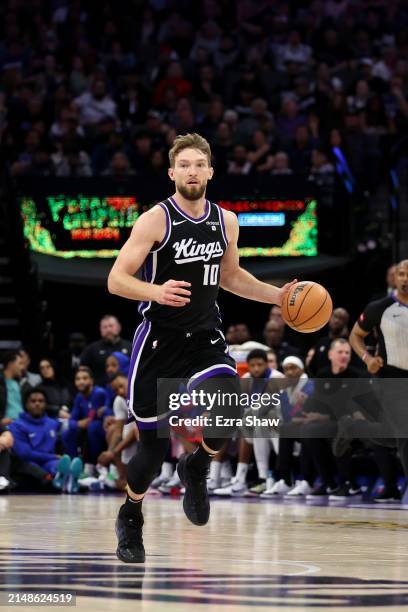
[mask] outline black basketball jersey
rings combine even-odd
[[[408,306],[400,302],[393,294],[382,299],[369,303],[359,318],[358,322],[363,331],[370,332],[375,328],[378,334],[379,354],[383,359],[385,365],[380,371],[380,376],[387,377],[408,377]]]
[[[180,308],[163,305],[153,302],[140,302],[139,311],[144,317],[163,328],[176,329],[195,332],[201,330],[217,328],[221,322],[217,299],[219,289],[221,260],[227,246],[226,235],[222,212],[219,206],[206,200],[206,210],[202,217],[194,219],[180,209],[172,197],[159,204],[166,212],[166,233],[162,242],[150,252],[144,263],[141,273],[142,280],[157,284],[162,284],[170,279],[187,281],[191,283],[190,303]]]

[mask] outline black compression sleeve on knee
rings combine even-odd
[[[128,484],[132,492],[136,494],[143,494],[148,488],[160,469],[167,452],[169,445],[169,438],[159,438],[156,430],[140,430],[139,434],[140,436],[136,453],[129,462],[127,468],[127,478]]]
[[[207,447],[213,451],[217,452],[222,449],[224,445],[228,440],[228,438],[216,438],[208,437],[210,438],[203,437],[203,441]]]

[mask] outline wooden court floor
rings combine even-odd
[[[151,497],[145,500],[145,539],[147,558],[145,567],[123,564],[115,558],[114,520],[122,497],[117,495],[43,496],[0,496],[0,590],[3,604],[6,592],[53,592],[70,591],[76,593],[76,610],[91,612],[99,610],[181,612],[202,611],[299,610],[408,610],[408,509],[391,509],[367,507],[316,507],[302,503],[249,500],[216,500],[212,502],[210,522],[204,527],[193,527],[183,515],[180,499]],[[28,610],[27,604],[3,608],[13,610]]]

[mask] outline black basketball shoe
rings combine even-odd
[[[124,519],[118,516],[116,520],[115,529],[118,540],[118,546],[116,552],[117,558],[126,563],[145,563],[145,550],[143,544],[142,530],[143,524],[143,520],[125,517]]]
[[[182,483],[185,488],[185,492],[183,502],[183,509],[188,519],[194,524],[198,526],[204,525],[209,521],[210,510],[209,497],[207,487],[207,470],[201,474],[198,474],[189,467],[189,459],[190,455],[185,454],[180,457],[177,467],[178,474]]]

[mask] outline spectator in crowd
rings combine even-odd
[[[161,150],[154,150],[150,158],[150,164],[147,171],[148,176],[150,176],[151,180],[156,180],[163,179],[168,180],[168,162],[163,151]]]
[[[107,169],[103,172],[103,176],[107,176],[111,177],[115,179],[120,179],[136,175],[135,171],[131,168],[130,162],[126,154],[119,151],[114,153]]]
[[[273,159],[272,175],[289,175],[294,174],[292,170],[289,166],[289,158],[288,154],[283,151],[278,151],[275,155]]]
[[[238,144],[233,147],[232,154],[231,158],[228,163],[228,168],[227,173],[233,175],[246,175],[250,172],[252,167],[251,163],[248,158],[248,152],[245,146],[241,144]]]
[[[247,361],[249,373],[249,377],[244,376],[241,380],[241,386],[242,392],[247,393],[250,397],[254,394],[267,394],[271,399],[273,394],[278,392],[280,388],[280,383],[283,378],[283,374],[276,370],[271,370],[268,366],[268,360],[266,352],[260,349],[254,349],[247,355]],[[267,480],[269,465],[269,457],[271,453],[276,454],[278,447],[278,440],[277,433],[271,430],[271,437],[266,436],[266,428],[260,429],[258,436],[256,426],[252,432],[253,438],[253,446],[258,474],[258,481],[254,486],[250,488],[250,492],[258,496],[268,488]],[[271,404],[266,407],[255,410],[258,417],[278,418],[279,414],[276,407],[271,400]],[[254,409],[249,409],[248,413],[254,415]]]
[[[387,269],[386,277],[387,293],[389,295],[393,294],[396,290],[396,274],[397,266],[398,265],[394,264]]]
[[[86,345],[86,338],[84,334],[80,332],[72,332],[68,338],[67,348],[58,353],[57,358],[58,367],[61,374],[62,379],[67,381],[69,383],[73,380],[75,373],[80,364],[80,357]]]
[[[304,497],[312,492],[315,476],[315,472],[312,459],[305,445],[301,445],[299,457],[301,478],[293,485],[293,476],[295,472],[294,463],[294,448],[296,440],[293,436],[291,426],[295,421],[302,411],[305,400],[313,393],[313,383],[305,373],[303,361],[298,356],[289,356],[284,359],[282,366],[287,385],[285,389],[280,393],[280,403],[282,426],[279,430],[279,443],[276,470],[279,479],[260,496],[264,498],[274,498],[288,495],[289,498]]]
[[[163,102],[165,93],[168,88],[172,88],[176,91],[178,99],[189,95],[192,89],[192,85],[191,82],[184,78],[183,68],[180,63],[176,61],[172,61],[168,66],[165,75],[158,83],[155,89],[153,97],[153,102],[154,106],[160,106]]]
[[[86,347],[81,355],[81,364],[89,367],[94,375],[96,384],[101,385],[106,384],[106,379],[105,364],[107,356],[115,352],[119,352],[130,357],[132,346],[130,342],[121,338],[121,324],[115,316],[109,315],[105,315],[100,321],[100,340],[93,342]]]
[[[23,409],[22,396],[20,383],[24,369],[24,362],[19,352],[8,352],[4,357],[3,362],[3,372],[0,381],[0,425],[8,425],[19,416]]]
[[[333,174],[334,170],[333,165],[329,162],[327,154],[323,150],[319,149],[313,149],[311,159],[312,163],[311,170],[311,174],[315,176],[329,174]]]
[[[308,371],[311,376],[316,376],[317,372],[323,368],[327,368],[330,364],[328,354],[331,344],[335,339],[340,338],[348,339],[349,333],[348,325],[349,323],[349,313],[343,308],[335,308],[328,323],[328,335],[321,338],[317,343],[313,349],[313,354],[310,359],[308,366]]]
[[[10,486],[11,482],[10,471],[10,449],[12,448],[14,441],[13,437],[10,431],[7,431],[4,427],[0,425],[0,492],[7,490]]]
[[[296,420],[301,423],[301,432],[302,441],[313,458],[316,470],[322,482],[307,498],[316,499],[329,496],[331,500],[346,500],[352,497],[361,497],[361,490],[355,482],[351,461],[352,453],[350,449],[334,462],[330,444],[337,432],[337,420],[347,412],[348,406],[344,398],[348,399],[354,388],[353,379],[359,378],[359,372],[350,367],[351,353],[351,347],[347,340],[339,338],[332,341],[328,355],[330,366],[319,370],[314,381],[314,392],[305,403],[303,412]],[[335,395],[341,390],[341,398]]]
[[[107,450],[102,452],[98,458],[98,464],[108,467],[112,466],[117,469],[110,468],[110,470],[103,479],[103,485],[122,490],[126,484],[126,466],[129,461],[136,451],[138,436],[137,425],[133,422],[127,424],[128,414],[128,409],[126,399],[127,395],[128,383],[127,376],[119,372],[114,377],[111,382],[115,397],[113,404],[114,419],[107,433]],[[90,490],[96,489],[90,484]]]
[[[31,359],[30,355],[26,349],[23,348],[18,351],[22,359],[23,366],[23,370],[20,382],[20,386],[28,385],[29,387],[33,387],[38,386],[41,382],[41,377],[40,375],[29,370],[31,363]]]
[[[56,177],[87,177],[92,176],[92,172],[91,168],[89,155],[85,151],[80,149],[79,143],[71,142],[66,142],[63,146],[62,150],[52,155],[52,159],[54,166],[54,172]]]
[[[318,144],[316,139],[311,136],[307,125],[299,125],[296,130],[294,140],[288,150],[290,161],[290,166],[295,173],[306,175],[309,172],[311,164],[311,154],[314,147]]]
[[[278,370],[278,362],[276,352],[271,349],[267,351],[268,367],[272,370]]]
[[[140,132],[135,136],[131,152],[132,165],[135,169],[137,173],[141,174],[148,170],[150,160],[153,150],[153,145],[152,138],[145,132]]]
[[[275,319],[270,319],[265,325],[263,335],[266,345],[275,351],[278,358],[278,363],[281,364],[284,358],[291,355],[299,356],[299,352],[296,347],[292,346],[284,339],[285,327],[285,323],[280,323]]]
[[[116,104],[107,91],[105,80],[96,78],[92,83],[89,91],[86,91],[74,100],[74,106],[79,109],[80,117],[80,123],[84,126],[94,126],[103,118],[108,116],[116,119]]]
[[[251,164],[253,172],[261,173],[270,171],[273,166],[274,160],[271,154],[271,147],[267,140],[265,133],[261,130],[257,130],[253,133],[252,140],[252,149],[248,154],[248,160]]]
[[[281,325],[285,325],[284,320],[282,316],[282,311],[280,306],[274,305],[273,305],[270,310],[269,315],[269,320],[275,320]]]
[[[279,115],[276,122],[276,128],[278,140],[283,148],[288,147],[295,136],[297,128],[306,122],[305,117],[299,113],[297,104],[293,96],[288,96],[283,98]]]
[[[126,154],[131,152],[131,146],[125,142],[123,133],[119,130],[115,128],[114,122],[111,119],[107,118],[98,124],[99,137],[95,139],[95,146],[92,152],[91,161],[93,174],[98,176],[104,173],[108,168],[109,164],[116,153],[122,153]]]
[[[130,357],[120,352],[115,351],[107,357],[106,362],[106,373],[109,380],[112,381],[119,373],[127,376],[129,371]]]
[[[94,471],[91,467],[96,465],[98,456],[106,447],[104,424],[105,417],[112,416],[112,412],[107,406],[108,401],[105,390],[101,387],[95,385],[93,377],[89,368],[85,366],[80,366],[75,376],[75,384],[77,391],[68,423],[68,428],[61,433],[64,446],[72,458],[78,455],[78,448],[82,449],[81,454],[89,465],[88,471]]]
[[[202,131],[213,144],[224,112],[236,114],[240,126],[229,125],[233,144],[251,145],[253,131],[260,129],[266,133],[268,144],[290,155],[290,169],[304,171],[310,146],[315,148],[327,140],[332,129],[344,131],[344,144],[351,157],[347,160],[354,175],[362,177],[370,186],[380,179],[371,169],[386,160],[391,147],[406,127],[408,115],[404,37],[398,34],[396,24],[404,21],[404,4],[398,0],[393,7],[393,17],[379,18],[379,10],[367,11],[362,0],[356,0],[352,12],[336,10],[345,3],[323,3],[312,11],[296,5],[288,12],[283,8],[270,20],[256,11],[241,18],[242,10],[232,11],[228,3],[206,3],[198,26],[178,10],[167,12],[154,5],[139,10],[140,33],[135,40],[129,40],[126,14],[113,13],[99,33],[91,36],[86,25],[101,18],[96,5],[83,6],[78,14],[71,12],[54,23],[53,11],[40,15],[34,6],[33,15],[49,33],[45,45],[31,31],[22,6],[13,7],[25,51],[13,42],[5,41],[5,59],[0,79],[3,92],[1,133],[7,149],[7,160],[14,175],[48,176],[55,171],[49,161],[50,145],[60,147],[62,140],[80,139],[79,150],[92,158],[96,147],[100,145],[100,123],[107,119],[122,135],[124,147],[111,152],[129,153],[126,149],[139,129],[147,129],[155,150],[165,146],[165,123],[182,130],[201,122],[216,94],[220,105],[208,123],[202,121]],[[298,127],[309,126],[312,143],[294,145]],[[220,155],[214,155],[218,173],[227,172],[227,165]],[[188,98],[191,107],[175,113],[178,100]],[[72,32],[82,31],[78,46],[72,46]],[[74,166],[62,175],[84,175]],[[362,157],[352,141],[360,146],[368,142]],[[93,166],[98,173],[108,168],[106,164]],[[297,160],[293,149],[300,145]],[[228,24],[227,32],[222,30],[221,24]]]
[[[300,32],[294,29],[289,32],[287,43],[278,46],[277,50],[276,65],[277,69],[283,71],[287,62],[295,62],[305,67],[309,65],[312,59],[312,51],[310,47],[302,43]]]
[[[46,397],[46,409],[47,415],[53,418],[61,418],[65,419],[69,418],[69,407],[71,403],[71,395],[68,388],[60,381],[56,373],[56,365],[51,359],[42,359],[39,364],[39,370],[41,375],[39,388],[43,391]]]
[[[240,322],[235,325],[235,331],[234,329],[235,337],[235,344],[243,344],[251,340],[251,333],[247,324],[242,322]]]
[[[119,374],[128,375],[129,370],[130,360],[129,356],[119,352],[115,352],[107,357],[105,366],[105,370],[108,383],[105,388],[107,396],[108,405],[112,407],[115,397],[115,393],[113,389],[111,384],[113,379]]]
[[[25,398],[25,411],[8,426],[14,440],[13,451],[16,456],[16,463],[13,467],[13,477],[19,482],[29,479],[35,487],[45,487],[52,481],[56,489],[64,489],[68,492],[73,493],[78,492],[78,477],[82,468],[82,463],[79,459],[71,462],[70,458],[66,455],[62,457],[56,453],[60,423],[46,415],[46,397],[42,390],[33,388],[29,390]]]
[[[255,131],[260,131],[266,135],[270,136],[273,130],[274,124],[272,113],[268,109],[268,104],[266,100],[262,98],[255,98],[251,103],[248,115],[240,122],[238,127],[241,138],[247,141]]]

